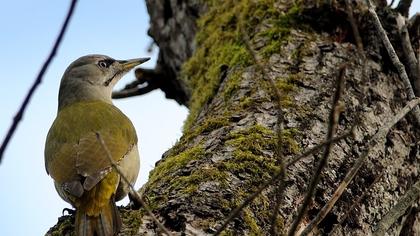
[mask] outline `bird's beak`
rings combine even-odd
[[[127,60],[120,60],[118,61],[122,67],[123,72],[124,71],[128,71],[135,67],[136,66],[141,64],[151,59],[148,57],[144,58],[139,58]]]

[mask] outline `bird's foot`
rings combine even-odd
[[[76,211],[77,210],[75,210],[68,208],[64,208],[62,211],[62,215],[66,214],[64,213],[66,212],[70,215],[74,215]]]

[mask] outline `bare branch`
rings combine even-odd
[[[343,180],[337,188],[330,200],[319,212],[316,216],[305,229],[302,233],[302,235],[306,235],[310,233],[314,227],[318,225],[325,217],[333,207],[342,194],[349,184],[353,179],[360,169],[360,168],[368,157],[372,150],[374,150],[382,140],[384,140],[386,136],[389,132],[392,127],[417,105],[420,104],[420,98],[418,98],[409,102],[398,114],[388,120],[378,131],[368,143],[366,151],[364,151],[360,158],[358,158],[351,168],[347,173]]]
[[[316,170],[313,175],[306,194],[297,216],[293,222],[288,234],[290,236],[296,235],[294,234],[303,217],[304,216],[314,194],[315,194],[316,188],[319,182],[323,168],[327,165],[328,158],[332,148],[332,143],[326,146],[324,153],[319,162]],[[346,64],[340,68],[338,79],[336,83],[336,89],[333,100],[331,114],[330,112],[327,140],[332,139],[337,127],[339,115],[342,109],[339,103],[344,87],[345,76]]]
[[[161,231],[170,236],[172,235],[169,231],[156,217],[153,213],[150,208],[145,202],[140,195],[134,188],[127,178],[121,170],[119,166],[117,166],[112,157],[111,153],[105,143],[100,134],[100,133],[96,132],[96,136],[98,141],[106,153],[106,155],[111,164],[113,169],[116,170],[123,180],[129,187],[130,191],[130,193],[135,199],[135,200],[141,204],[148,214],[156,224]]]
[[[16,130],[17,127],[22,118],[26,108],[36,89],[41,83],[44,75],[52,60],[56,54],[59,46],[64,36],[66,30],[74,11],[77,1],[78,0],[72,0],[67,14],[64,22],[57,38],[49,55],[40,70],[33,84],[29,90],[26,96],[17,113],[14,117],[13,122],[8,131],[1,145],[0,150],[0,163],[2,159],[5,151],[5,150],[8,145],[11,138]]]
[[[399,75],[402,80],[409,100],[411,100],[416,97],[405,69],[404,65],[400,61],[388,37],[386,32],[383,27],[378,17],[370,0],[366,0],[368,7],[368,11],[371,15],[373,19],[374,26],[378,33],[378,35],[381,39],[385,47],[394,66],[397,70]],[[414,107],[413,111],[417,124],[420,125],[420,111],[419,107]]]
[[[112,94],[112,98],[115,99],[125,98],[139,95],[143,95],[154,90],[155,89],[157,89],[157,87],[150,85],[143,87],[138,87],[126,89],[123,89],[119,91],[114,91]]]
[[[409,10],[411,6],[413,0],[400,0],[400,3],[399,1],[397,8],[396,6],[396,10],[404,16],[407,17],[409,16]]]
[[[112,98],[117,99],[130,97],[134,96],[143,95],[152,91],[155,89],[161,88],[162,84],[162,78],[165,76],[157,69],[153,69],[139,68],[135,70],[136,80],[133,81],[125,85],[125,87],[119,91],[114,91],[112,94]]]
[[[152,91],[160,87],[159,83],[160,79],[163,75],[155,69],[151,69],[139,68],[135,70],[136,79],[130,83],[126,84],[122,90],[118,91],[114,91],[112,94],[112,98],[117,99],[130,97],[134,96],[143,95]]]
[[[133,89],[131,88],[136,88],[140,85],[145,83],[147,81],[138,80],[140,79],[136,79],[131,82],[127,84],[126,84],[122,90]]]
[[[400,217],[404,214],[409,207],[413,205],[415,201],[419,198],[420,194],[420,180],[419,180],[405,193],[403,197],[401,197],[395,206],[391,208],[391,209],[380,221],[377,225],[377,229],[374,233],[373,235],[376,236],[385,235],[385,233],[394,223]]]
[[[399,35],[404,55],[407,60],[408,74],[414,88],[414,92],[417,97],[420,97],[420,70],[418,62],[412,46],[409,34],[407,27],[406,20],[403,16],[399,15],[398,17],[397,15],[397,24],[399,31]]]
[[[355,39],[357,47],[359,54],[364,55],[364,50],[361,36],[357,26],[356,20],[354,19],[353,10],[350,0],[345,0],[346,7],[346,11],[348,18],[348,22],[349,20],[352,29],[353,35]]]

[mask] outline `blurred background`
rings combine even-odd
[[[55,191],[52,180],[45,172],[43,151],[47,132],[56,115],[59,83],[63,72],[70,63],[81,56],[94,53],[108,55],[117,59],[125,59],[149,56],[153,58],[142,67],[153,68],[156,60],[158,49],[154,48],[153,52],[148,53],[147,49],[153,40],[147,36],[149,20],[144,0],[111,1],[79,1],[67,32],[56,56],[49,68],[41,85],[36,92],[18,128],[7,149],[0,167],[0,235],[44,235],[62,213],[62,209],[70,206],[60,199]],[[1,142],[8,129],[16,112],[39,70],[49,53],[64,19],[70,1],[23,1],[3,1],[0,10],[0,50],[3,55],[0,59],[0,109],[0,134]],[[174,144],[181,135],[181,128],[188,111],[174,101],[165,99],[164,94],[157,90],[146,95],[119,100],[115,100],[115,104],[132,120],[138,132],[141,161],[140,175],[135,188],[141,187],[147,180],[148,174],[162,154]],[[130,81],[134,80],[134,73],[129,73],[116,88],[120,88]],[[413,2],[411,14],[420,10],[420,0]],[[127,200],[117,203],[126,204]]]
[[[151,60],[141,66],[153,69],[159,49],[155,48],[151,54],[146,51],[153,40],[146,35],[150,20],[143,0],[107,1],[79,1],[63,41],[40,86],[34,95],[17,130],[8,147],[0,167],[0,235],[44,235],[51,226],[55,225],[58,217],[62,215],[62,209],[70,206],[60,199],[55,191],[52,180],[46,173],[44,165],[44,143],[48,130],[56,115],[59,83],[63,72],[70,63],[81,56],[94,53],[108,55],[117,59],[126,59],[150,56]],[[19,106],[49,53],[61,27],[71,1],[17,1],[2,1],[0,12],[0,50],[3,55],[0,59],[0,99],[0,137],[2,141]],[[181,135],[181,128],[188,110],[172,100],[167,100],[161,91],[156,90],[146,95],[113,101],[132,121],[137,129],[141,159],[141,171],[136,185],[137,189],[146,182],[149,172],[164,152],[172,146]],[[116,87],[122,87],[127,83],[135,79],[132,71]],[[127,204],[127,199],[116,204]]]

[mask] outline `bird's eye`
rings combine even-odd
[[[109,66],[109,64],[105,61],[99,61],[98,64],[99,67],[104,68],[108,68]]]

